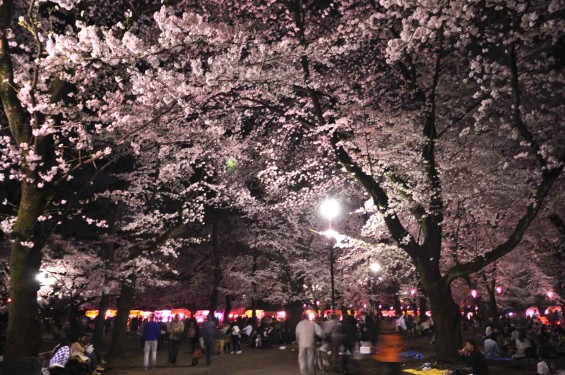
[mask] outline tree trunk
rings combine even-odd
[[[229,315],[231,311],[232,305],[232,301],[233,297],[229,294],[228,293],[225,297],[225,303],[224,318],[224,322],[230,321],[229,320]]]
[[[98,310],[99,312],[95,320],[94,324],[93,341],[94,348],[100,353],[102,353],[104,349],[104,345],[103,341],[104,335],[104,324],[107,308],[108,310],[110,299],[110,295],[104,291],[99,303]]]
[[[10,264],[10,274],[11,290],[10,294],[12,301],[9,308],[9,320],[7,330],[7,336],[4,359],[13,360],[23,357],[36,356],[41,346],[41,332],[37,301],[37,293],[39,286],[36,276],[39,272],[41,261],[41,250],[37,244],[38,239],[33,236],[37,231],[37,219],[44,209],[45,193],[37,189],[33,184],[22,182],[21,187],[21,196],[17,218],[14,228],[14,240],[11,247]],[[35,246],[31,248],[22,245],[22,242],[36,242]]]
[[[219,288],[221,280],[221,258],[219,242],[219,232],[218,228],[219,224],[219,220],[216,220],[213,224],[212,230],[213,260],[214,264],[213,277],[213,282],[212,291],[210,297],[210,313],[213,317],[216,310],[218,305]]]
[[[117,314],[114,320],[114,326],[112,332],[112,336],[109,354],[110,357],[117,357],[122,353],[124,341],[127,334],[127,323],[130,311],[132,307],[135,293],[135,288],[133,284],[124,281],[121,286],[120,295],[117,304]]]
[[[437,358],[441,360],[453,360],[457,358],[457,350],[461,347],[462,341],[460,322],[461,318],[459,308],[455,303],[452,296],[451,287],[440,284],[425,288],[428,290],[428,296],[430,300],[433,322],[435,327],[436,351]]]
[[[425,296],[420,296],[419,299],[419,315],[422,317],[426,316],[427,308],[427,300]]]
[[[495,288],[488,288],[489,301],[490,309],[490,314],[492,318],[492,320],[495,326],[498,326],[499,322],[499,315],[496,298],[496,292]]]
[[[106,287],[111,278],[107,275],[110,273],[113,266],[116,244],[113,239],[108,245],[104,254],[105,268],[103,291],[99,304],[98,315],[95,319],[93,338],[93,343],[99,357],[104,350],[104,345],[103,341],[104,337],[104,323],[107,309],[108,309],[111,297],[109,293],[110,289]],[[111,227],[111,236],[115,236],[117,232],[117,225],[122,213],[122,202],[118,203],[114,220],[110,223]]]
[[[398,314],[398,316],[402,315],[401,303],[398,295],[396,293],[394,296],[394,309],[397,316]]]
[[[258,257],[257,250],[255,247],[253,254],[252,271],[251,277],[252,283],[252,293],[253,293],[251,301],[252,319],[254,325],[256,322],[256,308],[257,310],[256,302],[256,298],[255,298],[257,290],[257,285],[255,280],[255,276],[257,269],[257,261]]]

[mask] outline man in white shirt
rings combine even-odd
[[[492,333],[484,342],[484,354],[486,359],[496,359],[500,353],[500,349],[496,340],[497,338],[496,333]]]
[[[303,318],[298,324],[296,328],[296,341],[299,347],[299,367],[301,375],[314,375],[314,365],[315,345],[316,337],[322,338],[323,334],[322,329],[314,322],[310,321],[307,314],[303,314]]]
[[[396,321],[396,328],[398,332],[405,332],[407,329],[406,325],[406,321],[404,315],[401,315]]]

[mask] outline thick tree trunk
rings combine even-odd
[[[93,341],[94,348],[101,354],[104,349],[103,339],[104,337],[104,324],[107,308],[108,310],[110,300],[110,296],[108,293],[104,292],[100,300],[98,308],[99,313],[95,320],[94,324]]]
[[[419,315],[422,317],[426,316],[427,308],[427,300],[425,296],[420,296],[419,299]]]
[[[114,326],[112,332],[112,337],[110,346],[110,350],[108,354],[111,357],[118,357],[122,352],[123,346],[127,333],[127,323],[130,311],[133,305],[135,290],[135,286],[124,281],[121,286],[120,295],[117,304],[117,314],[114,321]]]
[[[460,322],[461,317],[459,308],[454,302],[450,286],[446,286],[439,284],[427,288],[430,301],[433,321],[435,328],[436,342],[435,340],[437,358],[441,360],[453,360],[457,358],[457,350],[461,347],[462,341]]]
[[[37,219],[44,207],[45,193],[39,190],[32,184],[21,182],[21,196],[17,218],[14,228],[14,240],[12,244],[10,259],[10,274],[11,290],[10,295],[12,299],[9,309],[9,318],[4,360],[13,360],[23,357],[35,356],[39,351],[41,344],[41,334],[37,300],[37,292],[39,288],[39,283],[35,278],[39,271],[41,260],[41,250],[36,243],[32,248],[22,245],[22,242],[42,242],[33,236],[37,231]]]

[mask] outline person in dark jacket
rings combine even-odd
[[[211,358],[212,352],[214,348],[216,337],[216,331],[217,325],[215,321],[212,312],[208,316],[207,320],[204,324],[203,322],[200,332],[204,340],[205,347],[206,353],[206,361],[208,368],[211,364]]]
[[[458,352],[464,359],[468,367],[472,368],[472,375],[489,375],[489,372],[485,357],[477,348],[476,342],[470,339],[466,341],[465,346]]]
[[[199,342],[200,336],[200,329],[197,323],[196,319],[192,318],[188,321],[188,337],[190,341],[191,346],[192,360],[191,366],[198,366],[199,355],[201,354],[201,350]]]
[[[342,357],[342,365],[344,373],[347,373],[348,363],[348,358],[352,355],[354,347],[356,342],[357,332],[357,324],[356,320],[353,315],[353,311],[351,311],[351,316],[345,307],[342,307],[342,324],[344,336],[344,340],[343,343],[345,351],[344,355]]]

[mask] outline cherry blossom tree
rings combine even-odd
[[[304,289],[318,285],[309,269],[321,273],[320,252],[307,252],[309,241],[297,224],[315,223],[311,216],[299,221],[314,201],[329,193],[350,193],[367,224],[347,223],[350,237],[378,245],[369,254],[356,245],[339,260],[358,278],[364,272],[359,265],[370,255],[383,255],[394,270],[395,259],[409,259],[430,302],[438,333],[437,354],[442,359],[453,357],[460,340],[458,307],[453,298],[452,283],[494,263],[517,247],[540,212],[556,203],[562,194],[560,177],[565,157],[563,146],[563,65],[558,52],[563,26],[559,1],[536,1],[529,4],[462,1],[252,1],[228,2],[211,0],[197,5],[181,0],[170,6],[149,7],[155,14],[126,13],[123,20],[106,20],[97,24],[83,17],[72,27],[49,33],[32,6],[20,22],[32,47],[17,66],[12,63],[18,55],[8,48],[13,1],[2,1],[0,23],[2,34],[0,92],[11,135],[2,139],[9,153],[2,160],[2,169],[21,183],[22,196],[13,230],[15,234],[11,269],[13,290],[21,291],[11,308],[24,311],[35,303],[36,284],[28,278],[39,269],[41,243],[33,239],[39,218],[46,218],[45,205],[66,205],[48,197],[75,171],[120,153],[133,154],[143,167],[122,194],[129,208],[124,225],[132,234],[128,247],[157,233],[203,219],[203,207],[237,208],[253,221],[270,221],[257,213],[265,208],[294,217],[281,220],[283,228],[296,230],[296,246],[285,249],[263,237],[255,246],[251,234],[246,241],[251,253],[283,254],[281,262],[252,272],[252,283],[262,280],[267,270],[298,276]],[[37,346],[31,333],[9,344],[9,358],[33,352]],[[150,185],[161,186],[170,176],[170,189],[146,189]],[[59,7],[71,10],[73,2],[59,1]],[[247,176],[230,172],[238,164]],[[183,201],[178,212],[166,209]],[[150,210],[155,195],[160,209]],[[94,225],[105,226],[106,222],[90,219]],[[166,240],[161,251],[175,246]],[[141,214],[133,209],[138,204],[145,208]],[[234,272],[232,283],[243,276]],[[15,15],[25,11],[15,6]],[[197,192],[190,200],[185,193]]]

